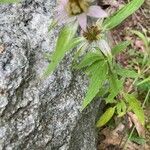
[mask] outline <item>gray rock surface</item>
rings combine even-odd
[[[58,31],[57,29],[49,34],[48,27],[54,14],[54,9],[56,4],[56,0],[24,0],[21,4],[5,5],[0,5],[0,150],[96,150],[96,141],[95,120],[98,112],[100,101],[96,101],[86,110],[81,113],[80,111],[81,105],[88,83],[87,79],[80,73],[75,73],[71,70],[70,63],[72,59],[72,53],[65,57],[61,64],[55,73],[45,80],[40,81],[39,77],[43,72],[49,62],[44,57],[45,52],[49,53],[53,51]]]

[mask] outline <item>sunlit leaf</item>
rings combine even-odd
[[[135,97],[136,96],[134,96],[130,94],[125,94],[124,96],[126,101],[127,101],[129,105],[135,114],[138,118],[142,125],[146,124],[145,123],[145,118],[143,109],[140,103]]]
[[[101,127],[105,125],[106,125],[107,122],[110,121],[110,120],[113,116],[115,112],[115,107],[112,107],[108,108],[105,112],[104,114],[103,112],[103,114],[97,122],[96,125],[97,127]]]
[[[81,62],[74,67],[76,69],[81,69],[85,67],[89,66],[95,62],[102,59],[100,56],[100,54],[92,52],[90,52],[86,54]]]
[[[90,72],[91,76],[90,82],[89,85],[84,101],[83,100],[82,110],[88,106],[97,94],[98,93],[100,88],[102,87],[103,83],[105,80],[107,76],[108,67],[106,63],[107,62],[97,62],[93,71],[94,72]]]
[[[84,71],[90,78],[93,74],[93,71],[94,73],[97,68],[97,65],[98,63],[102,63],[106,61],[104,60],[105,61],[98,60],[100,61],[97,61],[92,64],[85,69]]]
[[[139,9],[142,4],[143,4],[144,0],[131,0],[131,1],[118,11],[113,14],[112,15],[112,16],[106,19],[104,23],[104,27],[107,29],[111,29],[115,27],[121,23],[123,21],[129,16],[135,12],[135,11]]]
[[[51,62],[48,66],[44,74],[44,76],[48,76],[49,75],[53,72],[65,55],[65,53],[69,50],[70,50],[79,44],[83,39],[81,38],[74,38],[75,34],[77,30],[77,25],[68,25],[64,27],[61,31],[57,40],[57,42],[55,50],[50,59],[51,61]]]

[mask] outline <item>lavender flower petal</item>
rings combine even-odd
[[[104,18],[108,16],[108,15],[101,7],[97,6],[90,6],[88,11],[87,14],[89,16],[97,18]]]

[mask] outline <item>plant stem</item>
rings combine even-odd
[[[122,150],[125,150],[128,142],[132,136],[133,133],[135,129],[135,125],[134,125],[131,131],[127,140],[126,140]]]
[[[137,77],[136,77],[132,84],[130,86],[127,92],[128,93],[130,93],[132,89],[132,87],[136,82],[138,80],[139,76]]]
[[[149,89],[144,101],[142,105],[142,107],[143,109],[149,97],[150,93],[150,89]]]

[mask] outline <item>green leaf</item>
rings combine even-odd
[[[135,97],[136,96],[134,96],[130,94],[125,94],[124,97],[133,111],[138,118],[141,124],[144,125],[145,123],[145,118],[143,109],[140,103]]]
[[[101,61],[97,61],[92,64],[85,69],[84,72],[90,77],[93,75],[93,71],[94,73],[97,68],[98,63],[102,63],[106,61],[105,60],[103,61],[99,60]]]
[[[146,49],[148,50],[149,46],[149,42],[147,37],[142,33],[140,31],[132,30],[131,31],[131,32],[139,37],[144,43]]]
[[[74,67],[76,69],[81,69],[91,65],[95,62],[99,60],[101,60],[100,54],[92,52],[90,52],[86,54],[81,62]]]
[[[117,74],[123,77],[130,78],[136,78],[140,75],[137,73],[133,70],[126,69],[119,66],[119,67],[116,68]]]
[[[103,83],[106,79],[107,75],[108,67],[106,62],[97,62],[94,69],[90,74],[91,74],[91,77],[88,89],[84,100],[82,106],[82,110],[88,106],[92,101],[95,97],[99,91],[100,88],[102,87]]]
[[[146,142],[146,140],[144,138],[136,136],[137,135],[133,135],[130,139],[130,141],[134,141],[132,142],[136,143],[140,145],[144,145]]]
[[[139,89],[143,91],[144,89],[146,91],[150,89],[150,77],[149,77],[145,79],[141,81],[140,81],[135,85],[137,85]]]
[[[48,76],[49,75],[53,72],[65,55],[65,53],[69,50],[70,50],[79,44],[83,39],[79,38],[72,38],[74,37],[77,30],[77,25],[68,25],[64,27],[61,31],[57,40],[57,42],[55,50],[50,59],[51,61],[51,62],[48,66],[44,74],[44,76]]]
[[[147,78],[137,84],[137,86],[138,86],[148,83],[146,82],[150,82],[150,77]]]
[[[112,48],[112,53],[114,56],[125,50],[131,43],[132,42],[126,41],[120,43],[119,44]]]
[[[101,97],[102,98],[103,97],[104,98],[108,96],[109,88],[108,84],[106,83],[103,84],[105,85],[101,87],[97,95],[95,96],[97,97]],[[107,82],[107,81],[106,80],[106,82]]]
[[[7,3],[5,4],[13,3],[17,3],[21,0],[0,0],[0,3],[5,3],[3,4]]]
[[[115,112],[115,107],[111,107],[106,110],[106,111],[100,118],[96,124],[97,127],[101,127],[105,125],[106,125],[107,122],[110,121],[110,120],[113,116]]]
[[[127,107],[124,101],[122,100],[116,105],[116,109],[117,111],[118,117],[121,117],[125,115],[126,113]]]
[[[115,74],[110,74],[109,80],[110,84],[110,91],[109,89],[110,94],[108,96],[105,101],[107,102],[105,103],[113,103],[116,101],[114,99],[119,93],[122,89],[123,87],[123,81],[118,79],[117,75]]]
[[[132,14],[137,10],[139,9],[142,4],[143,4],[144,0],[133,0],[127,4],[122,8],[118,11],[114,13],[111,17],[107,18],[104,23],[104,27],[107,29],[111,29],[115,27],[125,20],[126,18]]]

